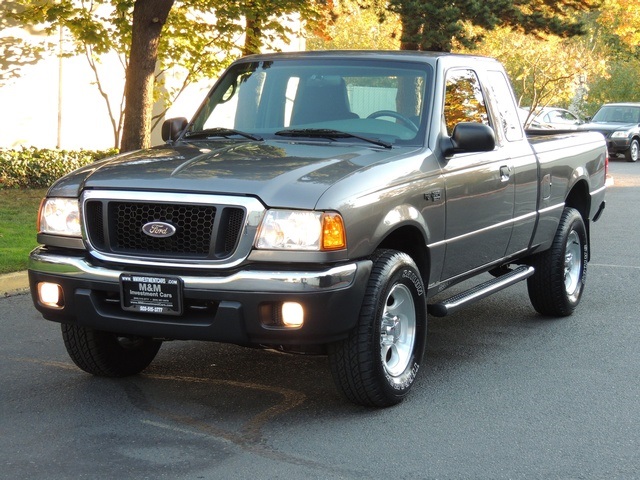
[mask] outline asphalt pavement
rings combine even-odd
[[[430,318],[426,362],[408,399],[396,407],[380,410],[352,406],[338,395],[329,373],[326,358],[319,356],[294,356],[215,343],[166,342],[149,368],[140,375],[123,379],[95,378],[76,369],[65,352],[58,325],[42,319],[25,292],[0,299],[0,479],[250,479],[261,478],[296,479],[640,479],[640,318],[640,250],[637,238],[640,227],[640,165],[613,160],[611,169],[615,183],[607,193],[607,209],[592,229],[592,254],[584,297],[577,311],[570,318],[543,318],[536,314],[528,300],[525,283],[516,285],[449,317]]]

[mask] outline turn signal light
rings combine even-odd
[[[346,238],[343,220],[339,214],[335,213],[324,213],[323,219],[322,250],[334,250],[346,248]]]

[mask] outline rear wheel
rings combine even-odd
[[[530,299],[536,311],[544,315],[555,316],[569,316],[578,305],[584,288],[586,277],[588,253],[588,244],[585,225],[581,215],[578,211],[572,208],[565,208],[552,244],[551,248],[534,256],[531,263],[535,270],[535,274],[528,278],[528,290]]]
[[[634,138],[631,142],[629,149],[625,154],[626,160],[630,162],[637,162],[640,156],[640,144],[638,140]]]
[[[137,374],[146,368],[154,359],[160,347],[162,342],[144,337],[122,336],[113,333],[101,331],[90,328],[69,324],[62,324],[62,334],[65,346],[70,357],[79,368],[93,375],[109,377],[122,377]]]
[[[392,250],[379,250],[373,258],[374,262],[357,325],[346,340],[329,345],[329,358],[332,374],[337,387],[346,398],[355,403],[367,406],[386,407],[399,403],[408,393],[415,380],[424,353],[426,341],[426,292],[419,272],[413,260],[406,254]]]

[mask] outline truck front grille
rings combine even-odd
[[[86,229],[89,243],[100,252],[127,256],[215,260],[226,258],[231,255],[236,247],[244,224],[245,210],[239,207],[223,205],[200,205],[176,203],[126,201],[103,199],[90,200],[85,203]],[[168,237],[160,238],[147,235],[141,227],[150,222],[165,222],[175,227],[175,233]]]

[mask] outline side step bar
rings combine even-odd
[[[533,267],[522,265],[507,273],[478,285],[470,289],[453,296],[439,303],[432,304],[428,305],[428,312],[433,315],[439,317],[443,317],[456,311],[472,303],[526,279],[532,275],[535,271]]]

